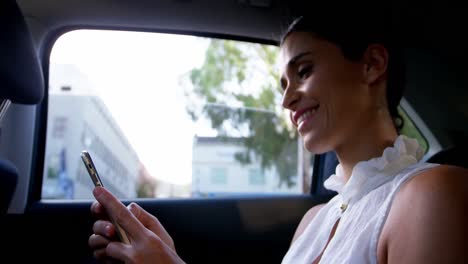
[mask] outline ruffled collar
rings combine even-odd
[[[395,141],[393,146],[385,149],[381,157],[375,158],[357,163],[353,169],[350,179],[346,183],[344,177],[344,172],[340,163],[336,168],[335,174],[329,177],[324,183],[325,188],[338,192],[342,199],[341,210],[343,213],[352,203],[356,202],[368,193],[385,183],[392,180],[400,171],[407,167],[419,162],[423,155],[423,151],[416,140],[400,134]]]

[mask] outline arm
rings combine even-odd
[[[386,247],[387,263],[468,263],[468,224],[468,171],[461,168],[449,166],[440,166],[425,172],[409,181],[400,191],[396,197],[383,231],[387,234],[385,241]]]
[[[297,239],[304,231],[308,225],[319,211],[325,204],[320,204],[313,207],[306,212],[296,230],[292,240],[291,244],[295,242]]]

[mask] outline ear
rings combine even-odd
[[[387,77],[388,55],[388,51],[383,45],[379,44],[370,44],[366,50],[363,57],[365,66],[364,71],[364,75],[366,80],[368,84],[373,84],[378,81],[385,80]]]

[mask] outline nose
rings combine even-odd
[[[300,95],[298,91],[291,86],[293,85],[288,84],[283,94],[282,102],[282,106],[286,109],[288,109],[294,112],[295,106],[298,102],[300,98]]]

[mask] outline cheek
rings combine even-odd
[[[323,79],[322,85],[323,89],[321,93],[321,104],[323,108],[325,120],[324,121],[326,127],[334,130],[342,130],[356,119],[356,110],[359,109],[360,102],[359,102],[355,85],[343,78],[337,79],[333,79]]]

